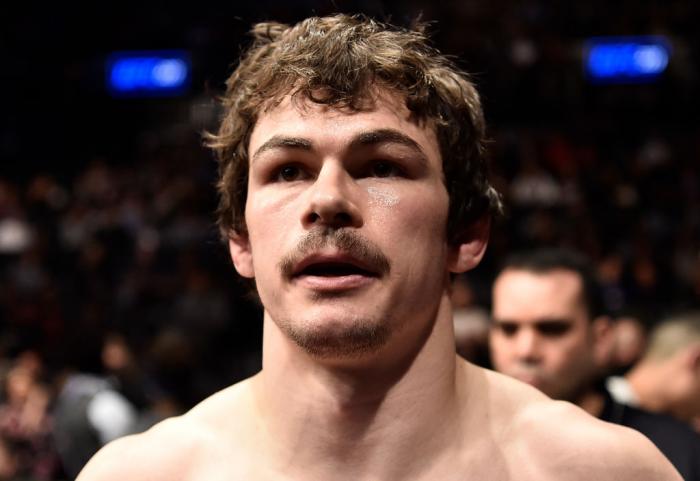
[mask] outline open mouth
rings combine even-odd
[[[382,275],[382,271],[371,263],[347,254],[342,253],[324,254],[323,252],[310,255],[296,264],[290,275],[291,280],[306,288],[318,293],[325,293],[335,295],[354,292],[358,289],[368,286]]]
[[[376,277],[375,273],[354,264],[346,262],[334,262],[322,262],[310,264],[295,274],[295,277],[305,276],[328,277],[337,277],[358,275]]]

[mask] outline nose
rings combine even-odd
[[[308,202],[302,217],[302,224],[307,228],[319,226],[339,228],[340,227],[361,227],[363,223],[361,212],[357,203],[357,195],[354,191],[354,182],[352,177],[340,164],[333,162],[326,162],[308,192]]]
[[[517,358],[522,362],[533,364],[535,364],[541,361],[541,344],[538,335],[534,330],[528,329],[523,330],[521,329],[515,340],[515,353]]]

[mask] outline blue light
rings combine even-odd
[[[584,49],[584,68],[590,79],[597,83],[636,83],[653,81],[663,73],[668,65],[671,53],[669,42],[664,37],[654,36],[644,36],[640,37],[613,37],[597,38],[589,40]]]
[[[186,52],[178,51],[163,51],[159,52],[122,52],[111,55],[107,61],[107,87],[111,94],[120,97],[126,96],[133,97],[179,95],[185,92],[189,86],[190,74],[190,61]]]

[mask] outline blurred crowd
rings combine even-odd
[[[101,424],[86,416],[97,393],[113,393],[103,399],[102,416],[110,419],[102,434],[89,440],[87,434],[78,447],[89,455],[102,443],[131,431],[143,429],[159,419],[183,412],[205,396],[259,369],[260,326],[255,303],[246,298],[247,290],[239,284],[213,221],[213,176],[207,155],[203,152],[177,167],[171,157],[127,168],[114,166],[96,159],[67,186],[48,175],[35,176],[26,186],[0,180],[0,317],[0,349],[3,410],[0,415],[0,441],[17,459],[17,472],[48,480],[53,469],[67,469],[71,478],[87,459],[85,454],[66,453],[60,464],[51,447],[68,446],[72,434]],[[36,457],[46,452],[46,462],[38,463]],[[31,462],[31,471],[21,463]]]
[[[45,160],[38,169],[20,163],[23,134],[9,130],[0,143],[0,330],[0,479],[72,479],[88,457],[103,443],[184,411],[209,394],[255,372],[260,366],[261,314],[254,298],[237,278],[214,223],[216,166],[197,135],[215,113],[194,108],[182,100],[191,117],[174,125],[167,117],[155,117],[146,133],[124,139],[118,134],[110,141],[128,143],[129,149],[83,149],[68,171]],[[482,266],[462,280],[455,292],[465,333],[487,336],[491,286],[502,258],[516,249],[555,245],[575,248],[593,261],[607,311],[618,319],[619,336],[621,365],[631,366],[641,352],[646,331],[669,311],[700,305],[700,125],[688,121],[697,101],[697,36],[690,24],[693,2],[634,3],[638,15],[607,28],[593,4],[579,2],[564,11],[536,1],[503,3],[463,2],[423,8],[426,19],[437,19],[437,41],[442,49],[457,54],[482,90],[491,130],[493,174],[507,204],[506,216],[494,225],[489,251]],[[676,51],[671,71],[659,85],[591,87],[582,75],[576,47],[585,35],[655,33],[670,35]],[[196,48],[207,48],[207,41],[222,43],[222,14],[205,30],[206,16],[192,18],[191,38]],[[488,365],[483,341],[465,349],[465,355]],[[235,45],[225,45],[229,64]]]

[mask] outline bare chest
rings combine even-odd
[[[318,459],[314,462],[305,461],[301,464],[290,458],[285,464],[269,459],[262,453],[235,453],[211,452],[194,460],[193,468],[181,481],[199,481],[203,479],[210,481],[382,481],[390,480],[433,481],[527,481],[531,479],[539,481],[548,481],[543,478],[532,478],[528,469],[516,471],[506,457],[496,449],[486,449],[481,452],[470,453],[457,459],[451,456],[438,456],[434,459],[411,460],[405,464],[388,465],[374,471],[361,465],[335,465],[326,459]]]

